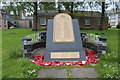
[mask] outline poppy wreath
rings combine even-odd
[[[78,61],[74,64],[76,65],[81,66],[85,65],[81,62],[83,61]]]
[[[74,65],[74,61],[67,61],[66,60],[65,65]]]
[[[34,59],[34,61],[42,61],[44,57],[45,56],[35,56]]]
[[[95,51],[91,51],[85,50],[87,59],[84,64],[82,61],[75,61],[77,62],[73,61],[63,61],[65,62],[61,61],[51,61],[53,62],[49,61],[43,61],[44,57],[45,56],[35,56],[32,62],[35,64],[37,64],[43,66],[57,66],[70,65],[74,65],[81,66],[81,67],[85,65],[93,64],[97,64],[98,62],[98,57],[96,56],[97,52]]]
[[[33,61],[31,61],[35,64],[41,65],[39,64],[41,64],[44,57],[45,56],[35,56]]]
[[[51,62],[49,61],[42,61],[38,64],[44,66],[50,66],[51,64]]]
[[[60,61],[53,61],[51,65],[52,66],[63,66],[64,64],[64,62]]]

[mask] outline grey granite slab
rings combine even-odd
[[[39,71],[38,78],[67,78],[67,70],[65,69],[58,69],[60,70],[55,69],[51,68],[53,69],[42,69]]]
[[[74,19],[72,20],[73,24],[74,34],[75,38],[75,42],[73,43],[54,43],[53,40],[53,19],[49,19],[48,21],[47,32],[47,37],[46,46],[46,50],[44,60],[47,61],[79,61],[77,60],[85,61],[86,55],[85,57],[85,52],[83,48],[81,37],[80,33],[80,29],[79,24],[77,19]],[[50,55],[51,52],[80,52],[80,58],[76,58],[66,59],[51,59],[50,57],[51,53]]]
[[[94,68],[72,68],[71,71],[71,78],[96,78],[98,75],[98,73],[96,72]]]

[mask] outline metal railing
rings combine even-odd
[[[2,14],[2,17],[9,21],[11,23],[15,26],[16,26],[16,22],[13,18],[6,14]]]

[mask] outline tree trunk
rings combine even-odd
[[[104,22],[105,10],[105,2],[102,2],[102,12],[100,22],[99,30],[103,30]]]
[[[71,6],[70,13],[72,14],[70,14],[73,19],[73,8],[74,4],[75,3],[71,2]]]
[[[71,14],[73,14],[73,7],[74,3],[72,1],[71,3]]]
[[[61,7],[60,4],[62,3],[58,2],[58,12],[61,13],[61,9],[59,8]]]
[[[33,27],[32,31],[37,31],[37,23],[38,19],[37,18],[37,2],[34,2],[34,9],[33,22]]]

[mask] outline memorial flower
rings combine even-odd
[[[35,56],[33,61],[32,59],[32,63],[37,64],[43,66],[61,66],[66,65],[71,66],[69,65],[82,66],[92,64],[97,64],[98,62],[97,56],[94,55],[96,55],[96,51],[91,51],[85,50],[85,51],[87,55],[85,56],[87,56],[87,60],[85,61],[63,61],[65,62],[61,61],[51,61],[53,62],[49,61],[43,61],[44,56]]]

